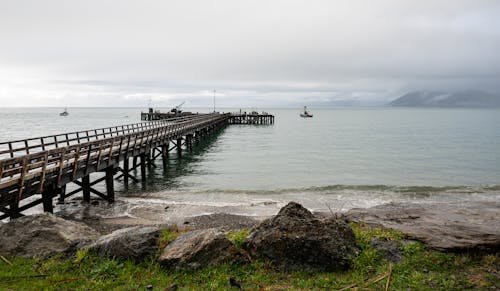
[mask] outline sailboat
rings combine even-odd
[[[64,111],[59,114],[61,116],[68,116],[69,114],[67,110],[67,108],[65,108]]]
[[[308,118],[313,117],[313,114],[312,114],[307,111],[307,107],[305,106],[304,105],[304,109],[302,113],[300,113],[300,116],[304,118]]]

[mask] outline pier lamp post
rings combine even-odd
[[[215,107],[215,97],[216,91],[214,88],[213,93],[214,93],[213,98],[213,112],[215,113],[216,112]]]

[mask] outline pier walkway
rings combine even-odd
[[[183,150],[191,150],[198,142],[234,121],[230,113],[213,113],[209,114],[197,114],[176,118],[77,132],[5,142],[0,142],[0,219],[21,217],[23,211],[41,203],[45,212],[53,212],[53,198],[58,197],[61,202],[66,198],[82,191],[84,201],[89,202],[91,193],[111,202],[115,200],[113,179],[121,177],[126,186],[130,180],[136,182],[140,181],[129,172],[140,167],[141,180],[146,181],[146,165],[159,157],[166,161],[170,151],[175,150],[180,158]],[[96,190],[94,186],[103,181],[107,186],[105,193]],[[105,175],[93,181],[90,180],[90,173],[101,172]],[[66,194],[66,186],[73,182],[78,188]]]

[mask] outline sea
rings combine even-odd
[[[310,108],[314,118],[300,118],[300,108],[242,108],[243,111],[265,111],[275,115],[275,123],[271,125],[230,125],[179,159],[174,150],[170,155],[166,168],[159,159],[147,172],[147,183],[132,184],[126,189],[120,181],[116,181],[116,195],[119,200],[137,203],[161,203],[169,205],[194,205],[208,213],[223,211],[256,216],[273,214],[288,201],[296,201],[315,211],[344,211],[358,207],[368,207],[391,202],[436,203],[480,201],[500,201],[500,109],[443,109],[380,107],[339,107],[335,108]],[[139,114],[147,108],[68,108],[69,116],[58,116],[64,108],[0,108],[0,142],[98,128],[142,122]],[[187,112],[210,112],[211,108],[185,108]],[[221,112],[239,112],[240,108],[217,108]],[[158,108],[165,112],[169,108]]]

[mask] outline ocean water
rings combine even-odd
[[[173,151],[167,166],[163,168],[161,160],[148,170],[148,183],[131,185],[127,190],[117,181],[117,196],[124,200],[230,208],[235,212],[244,208],[247,214],[257,215],[274,210],[292,199],[318,211],[329,209],[343,210],[355,207],[366,207],[393,201],[443,201],[498,200],[500,193],[500,109],[436,109],[379,107],[375,108],[312,108],[313,118],[305,119],[299,117],[299,109],[262,109],[275,115],[275,125],[231,125],[179,160]],[[70,116],[59,117],[60,108],[0,108],[0,141],[10,140],[139,122],[141,108],[69,108]],[[196,108],[191,111],[206,112],[210,109]],[[238,109],[221,109],[221,111],[235,111]]]

